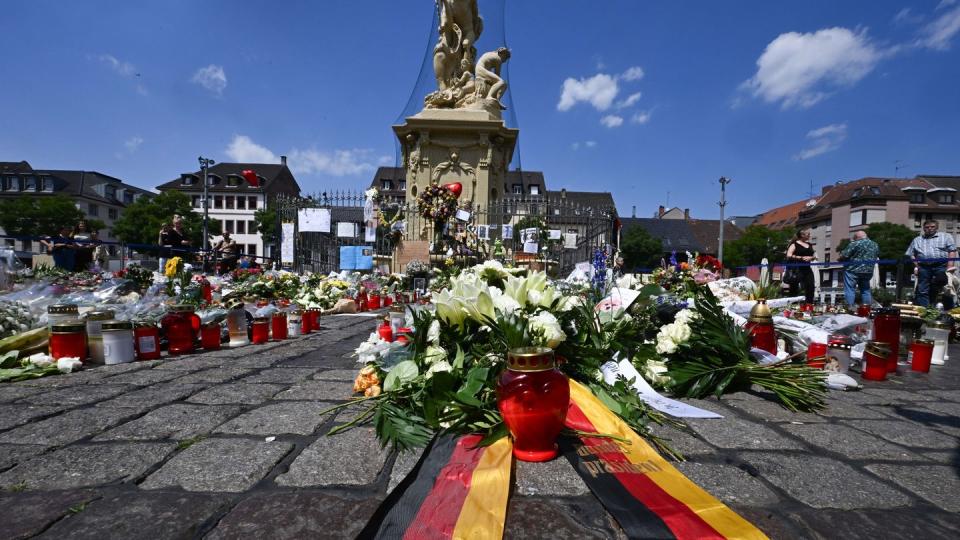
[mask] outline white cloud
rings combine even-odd
[[[640,100],[642,96],[642,92],[637,92],[632,94],[625,99],[617,103],[617,108],[619,109],[628,108],[634,105]]]
[[[571,144],[571,149],[575,151],[579,150],[581,147],[586,148],[594,148],[597,146],[597,142],[592,140],[581,142],[575,142]]]
[[[622,80],[629,81],[637,81],[642,79],[645,75],[644,70],[638,66],[634,66],[627,69],[620,77]]]
[[[601,124],[609,128],[615,128],[620,126],[624,123],[624,119],[622,117],[615,115],[608,115],[601,118]]]
[[[939,11],[940,10],[948,7],[955,4],[957,0],[941,0],[941,2],[936,6],[935,11]]]
[[[767,102],[780,102],[783,108],[798,107],[810,107],[828,96],[833,89],[853,85],[869,74],[885,54],[870,42],[865,32],[855,32],[846,28],[836,27],[809,33],[790,32],[782,34],[769,43],[757,62],[757,73],[741,86]]]
[[[124,146],[128,153],[133,153],[137,151],[144,141],[143,137],[134,136],[124,142]]]
[[[638,124],[642,125],[648,123],[652,115],[651,111],[640,111],[631,116],[631,123]]]
[[[916,45],[936,50],[944,51],[950,49],[951,41],[960,31],[960,6],[949,10],[923,28],[921,35],[916,41]],[[938,8],[945,8],[953,4],[949,4],[941,3]]]
[[[221,96],[227,85],[227,78],[224,70],[222,66],[211,64],[211,65],[198,69],[191,78],[191,82],[198,84],[218,96]]]
[[[915,24],[920,22],[924,19],[922,15],[913,13],[911,7],[905,7],[896,14],[893,19],[894,24]]]
[[[838,149],[845,140],[847,136],[847,124],[845,123],[833,124],[809,131],[805,137],[811,141],[810,146],[792,157],[795,160],[806,160],[834,150]]]
[[[591,141],[587,141],[584,143],[586,147],[591,148],[593,148],[597,146],[597,142],[595,141],[589,140]]]
[[[588,102],[596,109],[602,111],[609,109],[620,91],[616,79],[606,74],[600,73],[588,79],[581,79],[567,78],[563,84],[561,97],[556,109],[560,111],[567,111],[579,102]]]
[[[109,66],[114,71],[124,77],[130,77],[136,75],[136,69],[134,65],[128,62],[120,60],[109,54],[103,54],[99,56],[99,61]]]
[[[254,142],[250,137],[243,135],[235,135],[233,139],[225,151],[226,155],[233,161],[241,163],[279,163],[279,158],[271,151],[265,147]]]
[[[307,174],[324,173],[336,177],[366,174],[375,170],[373,151],[368,149],[335,150],[331,152],[321,151],[316,149],[302,150],[295,149],[291,152],[289,160],[291,170],[298,174]]]

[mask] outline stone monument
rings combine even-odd
[[[519,130],[506,127],[501,114],[505,108],[500,101],[508,85],[501,76],[501,66],[510,59],[510,50],[502,48],[477,56],[476,44],[483,31],[483,20],[478,11],[477,0],[438,0],[439,14],[439,38],[433,50],[433,66],[438,89],[425,97],[423,110],[393,128],[402,148],[406,178],[406,202],[415,205],[419,193],[428,185],[461,182],[463,189],[459,202],[462,208],[485,210],[491,202],[504,196],[506,169],[512,159]],[[406,240],[430,240],[432,232],[408,226],[405,236]],[[473,221],[477,224],[485,223],[486,213],[481,211]]]

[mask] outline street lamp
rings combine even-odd
[[[723,263],[724,221],[724,210],[727,203],[725,199],[725,186],[733,181],[722,176],[719,180],[721,187],[721,198],[719,203],[720,211],[720,228],[719,237],[718,260],[722,266]]]
[[[208,212],[209,208],[208,193],[208,179],[207,175],[209,167],[215,164],[215,160],[205,158],[201,156],[198,159],[203,176],[203,231],[204,271],[206,271],[209,246],[208,229]]]

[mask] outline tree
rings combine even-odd
[[[724,265],[731,268],[741,266],[760,264],[765,257],[770,262],[779,262],[784,260],[787,247],[794,235],[796,229],[790,228],[774,230],[761,225],[751,225],[745,229],[743,234],[736,240],[724,243]]]
[[[0,204],[0,225],[7,235],[14,236],[54,235],[58,233],[63,226],[72,228],[81,220],[86,220],[90,230],[97,230],[106,226],[102,221],[86,219],[84,213],[77,208],[73,200],[65,195],[59,194],[54,196],[36,197],[23,196],[13,199],[3,200]]]
[[[190,198],[181,192],[172,190],[164,192],[153,198],[140,198],[125,209],[121,217],[114,224],[112,231],[115,236],[125,243],[157,245],[161,223],[171,222],[174,214],[178,214],[184,217],[184,228],[193,247],[202,247],[202,238],[203,222],[202,215],[193,211]],[[221,222],[215,219],[209,221],[208,232],[210,236],[220,235]]]
[[[658,266],[664,253],[661,240],[652,236],[642,226],[634,226],[626,231],[621,238],[620,248],[624,261],[624,268],[631,271],[640,268],[652,268]]]
[[[277,243],[277,211],[273,208],[263,208],[258,210],[254,214],[254,220],[256,223],[257,229],[262,239],[264,246]]]

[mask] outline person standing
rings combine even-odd
[[[94,246],[91,241],[92,240],[91,231],[89,231],[85,220],[80,220],[74,229],[71,236],[74,242],[75,258],[74,266],[76,271],[87,271],[93,259],[93,254]]]
[[[225,274],[234,270],[237,266],[238,254],[238,246],[235,240],[233,240],[229,231],[222,232],[222,239],[218,242],[214,248],[217,252],[220,258],[220,273]]]
[[[57,236],[50,237],[40,242],[46,246],[48,251],[53,259],[55,267],[63,269],[70,272],[74,271],[75,265],[75,246],[71,237],[72,233],[72,229],[68,226],[63,226]]]
[[[857,231],[854,235],[854,239],[841,253],[841,260],[849,262],[844,269],[844,290],[846,302],[849,307],[854,308],[857,290],[859,288],[861,296],[861,305],[872,305],[872,299],[870,285],[876,260],[879,258],[879,247],[877,243],[869,239],[866,231]]]
[[[816,260],[815,252],[811,243],[809,230],[802,229],[797,231],[793,240],[789,245],[786,252],[786,258],[788,263],[810,263]],[[815,285],[813,272],[810,266],[805,265],[796,267],[799,277],[798,281],[790,285],[790,296],[797,296],[802,288],[806,304],[812,304],[814,300],[814,293]]]
[[[928,220],[923,223],[922,233],[912,240],[905,253],[916,264],[917,284],[914,304],[925,307],[936,303],[941,291],[947,283],[947,272],[955,271],[955,261],[946,259],[957,259],[957,249],[952,235],[938,232],[938,222],[934,220]],[[944,306],[948,309],[953,308],[953,300],[949,297],[944,297]]]
[[[94,268],[102,272],[109,270],[109,253],[107,247],[99,237],[99,231],[95,230],[91,232],[91,240],[94,246],[92,256]]]

